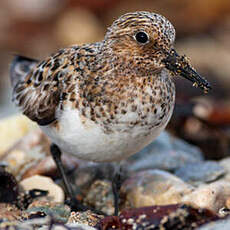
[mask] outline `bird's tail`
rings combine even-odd
[[[36,64],[37,66],[38,61],[33,59],[16,55],[18,56],[15,56],[10,66],[10,74],[11,84],[14,89],[18,82],[23,82],[29,72],[33,69]]]

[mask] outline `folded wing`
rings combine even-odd
[[[59,101],[60,95],[60,91],[58,85],[59,82],[57,78],[55,82],[51,76],[50,67],[53,63],[51,57],[40,63],[36,60],[20,56],[16,56],[13,61],[10,68],[10,74],[11,82],[13,89],[13,101],[20,107],[24,114],[30,118],[31,120],[35,121],[40,125],[47,125],[56,119],[55,114],[57,106]],[[56,62],[56,67],[58,64]]]

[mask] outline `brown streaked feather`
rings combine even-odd
[[[22,110],[24,114],[32,120],[37,122],[40,125],[47,125],[56,120],[56,112],[58,108],[62,109],[65,104],[70,101],[74,107],[78,99],[75,91],[76,89],[77,82],[81,81],[82,82],[90,76],[94,70],[95,59],[98,49],[97,43],[91,46],[87,45],[81,47],[75,46],[60,50],[46,59],[40,62],[35,62],[27,63],[29,72],[17,72],[15,67],[21,65],[22,60],[15,61],[11,68],[11,74],[14,82],[13,99]],[[18,77],[13,77],[12,73],[16,76]]]
[[[40,63],[20,58],[16,58],[13,63],[14,63],[11,67],[11,74],[12,84],[14,88],[13,91],[13,99],[16,103],[22,110],[24,114],[30,118],[31,120],[35,121],[40,125],[47,125],[52,122],[56,119],[55,115],[57,106],[58,106],[62,89],[58,78],[53,81],[54,72],[49,71],[49,65],[53,60],[53,70],[54,68],[58,69],[58,62],[59,61],[51,57],[46,60]],[[19,72],[20,67],[25,69],[29,71]],[[27,65],[26,69],[21,65],[25,66],[25,62]],[[55,72],[57,75],[57,69]]]

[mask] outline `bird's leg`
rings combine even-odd
[[[62,154],[60,149],[59,148],[56,144],[51,144],[50,149],[51,154],[56,164],[58,170],[60,174],[63,181],[64,185],[67,195],[70,199],[70,205],[72,209],[76,209],[79,211],[85,211],[89,209],[83,205],[76,199],[71,185],[65,173],[64,167],[61,160],[61,154]]]
[[[95,209],[91,207],[88,207],[80,203],[75,197],[74,192],[70,183],[65,173],[64,167],[61,160],[61,153],[62,155],[60,148],[55,144],[51,144],[50,149],[51,154],[55,162],[59,172],[62,178],[67,195],[70,199],[70,203],[69,204],[72,210],[75,211],[85,211],[90,210],[100,215],[107,215],[101,211]]]
[[[120,165],[119,166],[118,170],[116,170],[112,180],[112,189],[114,197],[114,215],[117,216],[118,216],[119,210],[119,194],[122,182],[122,173],[121,171],[122,169]]]

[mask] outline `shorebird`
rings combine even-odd
[[[20,56],[16,56],[11,65],[10,74],[13,90],[13,100],[26,116],[37,123],[53,143],[51,147],[51,153],[61,174],[69,196],[75,197],[65,175],[61,161],[61,151],[72,154],[81,159],[89,161],[102,162],[120,161],[137,152],[153,141],[166,126],[172,114],[175,101],[175,87],[173,81],[173,76],[181,76],[191,81],[194,86],[198,86],[206,92],[211,88],[209,83],[197,73],[185,56],[180,56],[174,48],[175,30],[172,24],[164,17],[155,13],[141,11],[125,14],[115,21],[108,29],[103,40],[93,44],[76,45],[62,49],[41,61]],[[118,199],[116,186],[112,186],[115,196],[115,213],[118,214]]]

